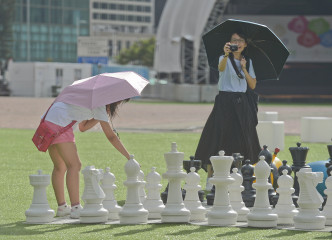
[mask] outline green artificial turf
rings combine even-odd
[[[40,168],[46,174],[52,174],[52,164],[47,153],[38,152],[31,140],[34,130],[0,129],[0,213],[0,239],[120,239],[255,239],[331,239],[331,233],[321,232],[312,232],[266,229],[226,227],[199,226],[187,224],[161,224],[133,225],[73,224],[53,225],[55,224],[35,225],[26,224],[24,212],[29,208],[32,201],[33,189],[29,182],[29,174],[36,174]],[[129,152],[135,155],[135,159],[139,162],[146,176],[153,166],[157,167],[157,171],[161,174],[167,170],[163,154],[170,151],[172,142],[177,142],[179,152],[185,152],[185,159],[194,154],[199,138],[199,133],[121,133],[121,139]],[[122,184],[126,177],[124,170],[126,159],[119,154],[106,139],[102,132],[90,132],[82,133],[75,133],[77,145],[83,168],[89,165],[93,165],[97,168],[103,168],[110,167],[116,178],[117,189],[114,194],[120,205],[123,205],[126,197],[126,189]],[[315,144],[303,143],[302,145],[310,148],[307,158],[307,162],[324,160],[328,159],[326,144]],[[288,148],[294,146],[300,140],[298,136],[286,136],[285,149],[278,154],[280,160],[286,159],[291,166],[292,160]],[[47,196],[51,209],[56,209],[56,202],[52,187],[48,185]],[[199,170],[202,188],[205,188],[206,174],[203,170]],[[84,184],[81,176],[80,192],[83,193]],[[162,179],[163,191],[167,182]]]

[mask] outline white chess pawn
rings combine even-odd
[[[235,182],[229,185],[228,189],[231,207],[236,211],[238,215],[237,220],[239,222],[247,222],[247,215],[250,211],[245,205],[242,198],[242,194],[241,194],[244,189],[244,186],[242,186],[243,180],[243,176],[238,173],[238,169],[237,168],[233,168],[231,173],[230,176],[235,179]]]
[[[326,188],[324,191],[324,192],[327,196],[327,200],[323,210],[322,213],[326,218],[326,222],[325,225],[328,226],[332,226],[332,176],[329,176],[325,181]]]
[[[105,194],[99,184],[99,183],[103,176],[102,172],[98,169],[93,166],[88,166],[81,172],[84,176],[84,182],[85,186],[82,198],[85,204],[83,208],[80,213],[80,223],[102,223],[107,221],[109,215],[108,211],[104,208],[102,203],[105,197]]]
[[[190,169],[190,173],[188,173],[186,179],[185,178],[186,183],[184,187],[185,191],[186,189],[186,194],[184,202],[185,206],[188,210],[190,210],[191,215],[190,217],[190,221],[205,221],[206,217],[206,212],[207,210],[202,205],[200,199],[199,201],[198,191],[201,190],[201,186],[199,185],[200,181],[200,177],[195,171],[195,167],[191,167]]]
[[[270,166],[266,162],[264,156],[259,156],[259,162],[255,165],[254,173],[256,177],[256,183],[254,183],[252,187],[256,189],[256,197],[255,201],[254,206],[251,211],[247,216],[248,222],[248,226],[253,227],[276,227],[277,223],[278,215],[273,212],[269,202],[268,191],[272,186],[268,181],[268,177],[270,176],[271,170]]]
[[[125,165],[125,172],[127,176],[127,180],[123,183],[127,188],[127,194],[125,203],[121,211],[119,212],[120,224],[146,224],[148,219],[148,212],[143,206],[140,200],[139,195],[139,187],[145,184],[138,180],[138,176],[140,171],[140,167],[138,162],[134,159],[134,155],[130,155],[130,158]]]
[[[108,210],[109,214],[108,219],[111,220],[118,220],[119,218],[118,214],[121,210],[123,208],[119,206],[116,200],[114,194],[114,190],[118,187],[114,184],[115,182],[115,175],[110,172],[110,168],[108,167],[107,167],[102,179],[101,180],[101,186],[105,194],[106,195],[104,201],[103,199],[103,204],[104,208]]]
[[[139,195],[141,203],[144,204],[145,201],[147,196],[146,195],[145,189],[144,189],[146,182],[144,180],[144,176],[145,178],[144,172],[140,169],[139,175],[138,176],[138,180],[142,182],[143,183],[145,184],[141,184],[139,188]]]
[[[298,210],[296,209],[294,203],[293,205],[292,195],[295,191],[296,190],[292,187],[294,182],[292,177],[291,176],[287,174],[289,170],[285,169],[282,172],[283,176],[282,174],[278,179],[278,184],[279,188],[276,190],[279,195],[278,201],[273,212],[277,214],[278,215],[278,219],[277,224],[283,225],[284,224],[292,224],[294,223],[293,218],[297,213],[298,215]]]
[[[234,211],[230,203],[228,191],[228,186],[235,181],[230,175],[230,171],[231,165],[235,159],[231,156],[224,156],[225,152],[220,150],[219,156],[211,156],[210,158],[214,171],[214,176],[210,180],[211,183],[215,185],[215,195],[213,207],[211,209],[207,214],[208,222],[209,225],[227,226],[236,224],[238,214]]]
[[[161,213],[165,207],[162,200],[161,201],[160,192],[162,185],[159,183],[161,182],[161,178],[160,174],[155,171],[157,167],[152,167],[150,173],[146,176],[147,182],[146,186],[147,192],[147,197],[144,203],[143,204],[144,208],[148,210],[149,212],[148,219],[160,219],[161,217]]]
[[[167,202],[165,208],[161,214],[161,222],[189,222],[190,216],[190,211],[185,208],[183,201],[181,187],[181,181],[185,178],[187,174],[182,170],[184,156],[183,152],[177,152],[177,146],[175,142],[173,142],[170,152],[164,154],[167,166],[167,172],[162,175],[164,178],[168,179],[169,185],[167,198]]]
[[[322,214],[319,210],[323,202],[323,198],[317,190],[316,188],[317,184],[323,181],[323,172],[312,172],[312,168],[302,168],[297,174],[300,190],[299,197],[297,202],[299,206],[299,213],[293,218],[294,222],[294,227],[298,229],[313,230],[319,230],[325,228],[326,217],[322,215]]]
[[[55,213],[55,211],[51,209],[48,203],[46,192],[46,188],[50,183],[50,175],[44,175],[41,170],[38,170],[38,174],[36,175],[29,175],[30,183],[34,188],[33,199],[29,209],[25,211],[26,218],[26,222],[29,223],[48,223],[53,221]]]

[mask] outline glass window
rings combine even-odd
[[[59,9],[51,9],[51,23],[57,24],[61,24],[62,22],[62,11]]]
[[[151,12],[151,7],[150,6],[146,6],[145,8],[145,12]]]
[[[127,7],[128,11],[134,11],[134,6],[132,5],[128,5]]]
[[[114,14],[109,14],[109,19],[112,20],[116,20],[116,15]]]
[[[130,48],[130,41],[126,41],[126,47],[127,49]]]
[[[128,15],[127,18],[128,21],[134,21],[134,16],[130,15]]]
[[[151,17],[150,16],[146,16],[145,18],[145,22],[151,22]]]
[[[117,41],[117,48],[118,52],[120,52],[122,47],[122,42],[121,41]]]
[[[113,10],[117,9],[117,5],[115,4],[110,4],[109,8]]]
[[[136,6],[136,10],[139,12],[142,12],[142,6]]]
[[[93,19],[99,19],[100,17],[98,13],[93,13]]]
[[[82,70],[80,69],[74,69],[74,81],[81,79],[82,79]]]
[[[97,2],[93,2],[93,8],[94,8],[98,9],[99,7],[99,3]]]
[[[58,67],[55,71],[56,80],[55,83],[56,86],[62,87],[63,81],[63,69],[59,68]]]
[[[112,56],[113,54],[113,41],[111,40],[108,41],[109,54],[107,55]]]
[[[121,4],[119,4],[118,7],[119,10],[125,10],[125,5]]]
[[[106,14],[101,14],[101,19],[106,20],[107,20],[108,15]]]
[[[138,22],[142,22],[143,18],[142,16],[137,16],[136,19]]]
[[[124,21],[125,19],[125,15],[117,15],[117,19],[120,21]]]
[[[62,5],[62,1],[60,0],[51,0],[51,5],[54,6],[61,6]]]
[[[108,8],[108,4],[106,3],[101,3],[101,8],[103,9],[107,9]]]

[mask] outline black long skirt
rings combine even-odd
[[[225,151],[225,155],[231,156],[234,153],[241,153],[245,160],[250,159],[252,165],[258,161],[258,154],[260,153],[261,149],[256,129],[257,123],[257,104],[253,98],[253,92],[242,93],[234,92],[224,92],[220,91],[216,97],[213,109],[205,125],[195,153],[195,159],[198,159],[202,161],[202,168],[207,172],[207,165],[211,163],[209,159],[212,156],[216,156],[220,150]]]

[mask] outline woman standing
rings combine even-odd
[[[79,188],[79,175],[81,167],[81,162],[79,158],[76,146],[72,127],[55,138],[51,145],[49,146],[48,151],[54,166],[52,174],[52,183],[58,205],[57,212],[57,216],[61,216],[70,215],[71,218],[79,218],[80,211],[82,207],[80,203]],[[102,129],[110,143],[125,157],[129,160],[129,154],[109,124],[109,120],[113,118],[116,114],[118,106],[123,102],[129,100],[125,100],[92,109],[90,109],[74,105],[61,102],[55,102],[46,114],[45,121],[48,127],[55,130],[59,130],[74,121],[78,121],[79,130],[83,132],[93,127],[99,123]],[[71,204],[71,207],[67,205],[64,192],[64,184],[65,174],[66,176],[66,184]]]
[[[226,155],[231,155],[234,153],[239,153],[244,156],[244,159],[250,159],[252,164],[258,161],[258,155],[261,150],[256,129],[257,121],[257,95],[252,91],[256,86],[256,78],[253,66],[251,60],[246,57],[244,53],[248,43],[246,37],[241,32],[234,32],[231,36],[230,42],[227,42],[224,46],[224,51],[225,55],[220,56],[218,68],[219,70],[219,93],[216,97],[213,109],[205,125],[194,158],[202,160],[202,166],[208,173],[208,178],[212,177],[213,171],[210,160],[210,156],[217,155],[220,150],[224,150]],[[207,180],[207,187],[208,191],[212,187]]]

